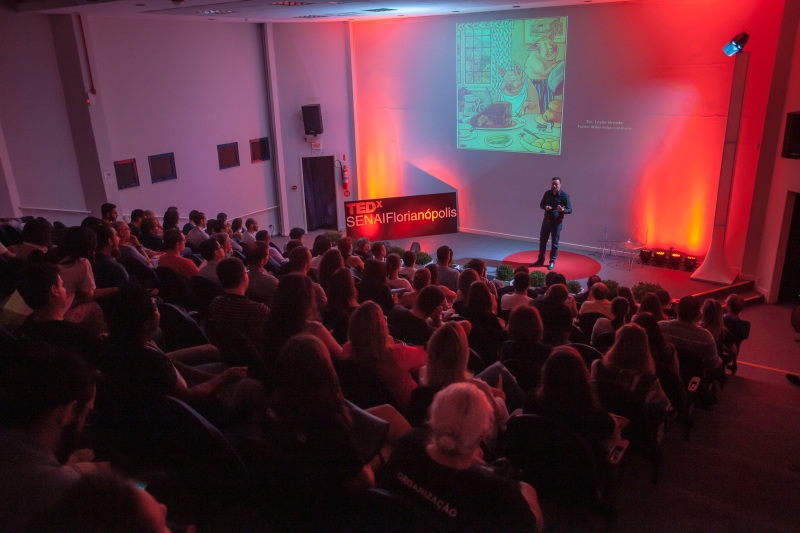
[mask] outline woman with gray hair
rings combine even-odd
[[[448,530],[466,530],[478,532],[501,531],[542,531],[542,517],[535,490],[529,485],[502,477],[483,461],[481,444],[491,431],[494,423],[493,409],[485,394],[470,382],[453,383],[435,395],[430,411],[429,429],[412,429],[401,438],[389,461],[383,487],[413,501],[430,517],[429,525],[437,524]]]

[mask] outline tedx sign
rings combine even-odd
[[[345,202],[346,226],[346,235],[354,239],[367,237],[372,241],[454,233],[458,232],[457,203],[457,194],[453,193],[435,194]]]

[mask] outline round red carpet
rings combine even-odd
[[[569,280],[575,280],[589,277],[598,273],[601,269],[601,264],[596,260],[581,254],[565,251],[559,251],[554,271],[563,274]],[[528,265],[536,261],[538,257],[538,250],[530,250],[515,253],[508,256],[503,259],[501,263],[510,265],[514,267],[521,265]],[[547,272],[547,262],[541,267],[531,267],[532,270],[536,269],[540,269]],[[549,262],[549,250],[545,260]]]

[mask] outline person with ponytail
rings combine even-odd
[[[386,467],[387,474],[380,486],[415,502],[430,518],[427,526],[440,525],[442,530],[465,530],[477,532],[502,531],[506,532],[541,531],[543,522],[535,490],[529,485],[502,477],[482,460],[481,442],[490,434],[494,424],[493,408],[485,394],[472,383],[458,382],[448,386],[436,394],[430,409],[429,428],[412,429],[401,438]]]

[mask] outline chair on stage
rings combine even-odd
[[[648,240],[648,226],[644,225],[637,225],[628,240],[619,244],[618,247],[622,252],[623,259],[627,253],[629,262],[629,270],[631,269],[634,259],[642,263],[637,256],[647,244]]]

